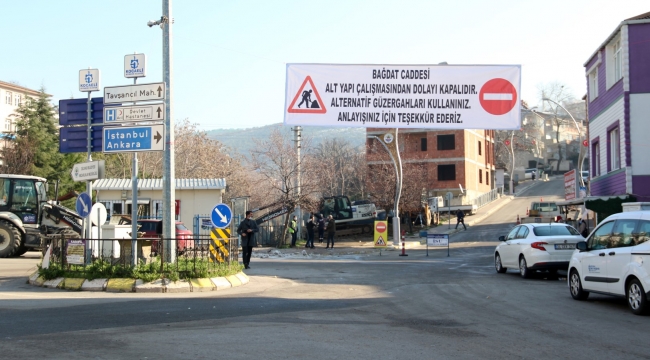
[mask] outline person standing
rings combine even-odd
[[[465,230],[467,230],[467,229],[464,223],[464,219],[465,215],[463,211],[459,209],[456,214],[457,218],[457,223],[455,228],[457,229],[459,224],[463,223],[462,224]]]
[[[333,248],[334,246],[334,238],[336,230],[336,226],[335,221],[332,215],[329,215],[328,220],[327,226],[326,231],[327,229],[327,245],[326,249],[329,248]],[[330,247],[330,243],[331,241],[331,245]]]
[[[237,233],[241,236],[243,256],[243,262],[246,269],[251,269],[249,265],[253,247],[257,246],[255,235],[259,230],[256,221],[252,219],[252,211],[246,211],[246,218],[238,225]]]
[[[581,218],[579,222],[578,230],[584,238],[587,238],[589,235],[589,231],[587,223],[584,219],[585,218]]]
[[[310,216],[306,226],[307,230],[307,242],[305,247],[308,248],[314,248],[314,242],[313,244],[314,238],[314,229],[316,225],[314,221],[314,215],[310,213]]]
[[[318,229],[319,239],[319,243],[323,243],[325,227],[325,223],[324,219],[323,214],[319,214],[318,223]]]
[[[291,235],[291,243],[290,247],[292,247],[292,248],[296,246],[297,236],[297,217],[298,216],[294,215],[291,220],[289,226],[289,232]]]

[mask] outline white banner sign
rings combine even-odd
[[[347,65],[322,64],[287,64],[284,124],[289,125],[392,128],[477,129],[520,129],[520,92],[521,68],[517,65]]]

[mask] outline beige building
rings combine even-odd
[[[12,138],[12,136],[15,131],[15,121],[11,115],[15,114],[15,110],[24,102],[27,97],[37,97],[40,92],[11,83],[0,81],[0,149],[3,149],[10,144],[8,140]],[[3,164],[4,159],[0,159],[0,164]]]
[[[226,179],[176,179],[175,194],[176,202],[175,219],[184,223],[189,229],[192,225],[195,214],[210,214],[215,205],[222,202],[222,196],[225,191],[226,185]],[[132,214],[132,179],[100,179],[93,182],[93,189],[96,193],[97,202],[104,204],[109,214]],[[138,179],[138,213],[141,218],[162,218],[163,194],[163,179]]]

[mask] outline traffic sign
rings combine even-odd
[[[582,144],[584,147],[588,147],[588,140],[583,140]]]
[[[108,87],[104,87],[104,104],[111,104],[129,102],[163,100],[165,97],[165,83],[161,82],[162,83],[155,83],[131,85]]]
[[[386,248],[388,245],[387,232],[386,234],[387,226],[387,221],[375,221],[375,225],[374,238],[373,242],[375,248]]]
[[[232,217],[232,212],[229,206],[225,204],[221,203],[216,205],[213,209],[211,213],[211,219],[214,226],[222,229],[228,227],[231,221]]]
[[[107,211],[105,207],[102,203],[97,202],[92,206],[90,214],[90,219],[93,225],[97,226],[105,223],[107,219]],[[98,223],[99,220],[99,225]]]
[[[510,140],[506,139],[504,142],[504,143],[506,146],[510,146],[510,142],[511,144]]]
[[[86,153],[88,149],[87,146],[87,138],[88,128],[84,126],[85,127],[64,127],[60,129],[59,144],[60,146],[59,153]],[[102,152],[102,146],[103,126],[93,126],[91,136],[91,152]]]
[[[124,76],[127,78],[146,77],[146,58],[145,54],[131,54],[129,55],[125,55],[124,60]]]
[[[387,227],[385,222],[383,221],[376,221],[375,224],[375,228],[377,232],[381,233],[385,232]]]
[[[147,121],[161,121],[165,120],[165,108],[164,103],[151,103],[153,104],[112,107],[105,107],[103,113],[103,119],[105,124]]]
[[[78,99],[67,99],[59,101],[59,125],[87,125],[87,98],[80,98]],[[103,121],[103,110],[104,108],[103,97],[91,98],[91,124],[101,124]]]
[[[486,82],[482,87],[479,93],[479,101],[484,110],[493,115],[502,115],[512,111],[518,100],[516,88],[507,80],[500,78],[495,78]]]
[[[99,179],[104,178],[105,163],[104,159],[99,161],[95,161],[75,164],[71,172],[72,177],[74,181],[86,181]]]
[[[100,91],[100,73],[99,69],[87,69],[79,71],[79,91],[84,92]]]
[[[447,192],[445,196],[448,201],[451,201],[453,198],[453,193],[449,192]]]
[[[87,217],[90,214],[92,202],[90,196],[86,193],[85,192],[80,194],[77,198],[76,205],[76,210],[79,215],[83,218]]]
[[[103,143],[102,152],[107,153],[133,152],[150,151],[164,151],[165,138],[164,125],[149,125],[147,126],[108,127],[103,127]]]

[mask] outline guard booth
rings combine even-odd
[[[138,195],[137,204],[134,208],[132,201],[132,179],[100,179],[93,182],[93,188],[96,192],[96,201],[105,205],[109,219],[114,214],[133,214],[133,208],[137,209],[138,217],[143,219],[150,218],[161,219],[163,210],[163,179],[138,179]],[[209,214],[217,203],[221,203],[226,186],[226,179],[176,179],[175,190],[175,220],[183,222],[187,227],[191,227],[194,214]]]

